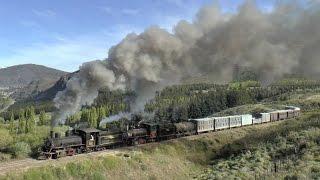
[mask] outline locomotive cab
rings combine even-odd
[[[147,133],[150,139],[156,139],[157,135],[158,124],[152,123],[145,123],[141,124],[141,126],[147,129]]]
[[[98,144],[97,140],[98,142],[98,137],[100,130],[93,128],[81,128],[83,129],[78,129],[76,130],[78,134],[82,137],[83,141],[83,144],[87,145],[85,146],[89,148],[93,148]]]

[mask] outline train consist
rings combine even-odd
[[[54,159],[66,156],[72,156],[78,154],[115,148],[121,146],[130,146],[165,140],[215,131],[258,124],[266,123],[293,118],[300,116],[300,108],[297,107],[287,106],[285,110],[281,110],[265,113],[261,113],[255,117],[249,114],[232,116],[218,117],[211,117],[199,119],[191,119],[187,121],[178,123],[142,123],[137,127],[128,129],[124,132],[119,131],[103,130],[92,128],[79,128],[67,131],[64,137],[60,137],[58,133],[51,132],[50,137],[45,142],[40,151],[41,155],[40,157],[47,159]]]

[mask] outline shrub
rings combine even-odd
[[[31,149],[29,145],[30,144],[28,144],[24,142],[18,142],[14,144],[10,147],[10,151],[15,158],[21,158],[26,157],[31,153]]]
[[[5,119],[2,117],[0,117],[0,123],[3,124],[5,123]]]
[[[7,161],[11,159],[11,155],[10,154],[0,153],[0,162],[2,162]]]
[[[0,129],[0,149],[6,148],[11,142],[12,144],[13,139],[8,130],[4,129]]]

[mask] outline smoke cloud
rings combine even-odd
[[[59,118],[64,119],[66,115],[71,114],[79,110],[82,105],[92,103],[97,94],[99,88],[106,86],[111,89],[132,89],[138,94],[134,110],[142,110],[145,102],[153,97],[155,91],[169,85],[180,83],[182,79],[190,77],[209,74],[211,79],[216,82],[227,82],[231,80],[234,65],[238,64],[250,67],[259,73],[261,82],[268,83],[288,73],[298,73],[311,77],[320,77],[320,7],[318,1],[309,1],[302,4],[298,2],[289,4],[280,3],[270,12],[265,12],[259,9],[253,1],[248,1],[239,7],[237,12],[231,13],[225,13],[216,5],[206,6],[200,9],[193,22],[181,21],[174,27],[173,34],[156,26],[150,27],[140,34],[129,34],[118,44],[110,49],[107,60],[85,63],[80,68],[80,72],[68,82],[66,89],[58,93],[55,99],[56,106],[60,111]]]
[[[99,122],[99,127],[101,127],[106,124],[109,123],[120,120],[120,119],[124,118],[130,120],[132,115],[131,113],[120,113],[116,115],[115,115],[102,119],[100,123]]]

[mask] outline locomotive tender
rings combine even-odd
[[[283,120],[292,118],[299,117],[301,111],[299,107],[287,106],[285,110],[279,110],[267,113],[260,113],[258,117],[254,117],[250,114],[242,115],[219,117],[210,117],[198,119],[191,119],[188,121],[177,123],[141,123],[139,127],[129,129],[125,132],[108,130],[101,130],[94,128],[81,128],[67,131],[65,137],[61,137],[58,133],[51,132],[50,137],[45,142],[40,151],[41,155],[40,157],[47,159],[55,159],[66,156],[72,156],[78,154],[115,148],[121,146],[129,146],[165,140],[215,131],[239,127],[271,122]]]

